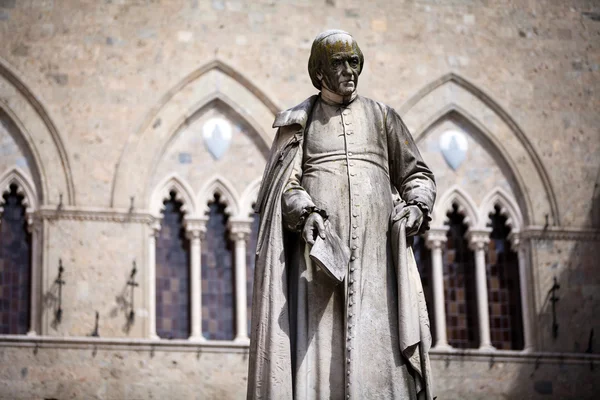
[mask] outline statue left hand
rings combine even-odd
[[[423,213],[419,207],[415,205],[411,205],[407,206],[403,204],[398,204],[395,208],[393,212],[393,216],[392,220],[395,222],[403,218],[407,218],[406,227],[406,235],[411,236],[417,234],[420,228],[424,218]]]

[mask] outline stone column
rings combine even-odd
[[[34,336],[38,334],[39,311],[41,310],[40,298],[41,288],[42,260],[41,256],[43,224],[42,220],[38,219],[28,218],[28,227],[31,237],[31,243],[30,278],[31,279],[30,286],[30,320],[29,329],[27,333],[28,336]]]
[[[522,313],[523,331],[524,345],[523,352],[531,352],[533,349],[533,332],[531,314],[529,291],[530,286],[527,272],[529,264],[527,249],[527,243],[520,240],[519,232],[515,232],[510,234],[509,238],[511,242],[511,246],[513,250],[518,252],[519,281],[521,304]]]
[[[246,244],[251,231],[252,219],[229,219],[229,225],[230,237],[235,245],[235,252],[234,256],[235,264],[235,301],[236,323],[236,333],[235,342],[249,344],[249,340],[247,328],[247,292],[246,287],[247,283],[246,258]]]
[[[477,307],[480,343],[479,350],[492,350],[494,349],[491,343],[490,333],[489,312],[487,282],[485,252],[490,239],[489,237],[491,230],[486,229],[482,230],[470,230],[467,234],[470,248],[474,251]]]
[[[160,225],[159,221],[154,221],[150,227],[150,233],[148,239],[148,263],[147,276],[148,298],[148,330],[147,334],[149,339],[159,339],[159,338],[156,332],[156,238],[160,229]]]
[[[434,317],[435,325],[435,334],[436,340],[435,345],[435,349],[450,349],[447,340],[444,287],[443,270],[442,247],[447,240],[447,228],[431,228],[426,235],[426,246],[431,249],[432,269],[432,280]]]
[[[191,334],[188,340],[195,341],[206,341],[202,334],[202,288],[201,265],[201,241],[204,239],[206,231],[206,219],[188,219],[185,222],[187,236],[190,241],[190,259],[191,263],[190,270],[191,283],[190,287],[191,295]]]

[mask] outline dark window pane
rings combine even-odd
[[[27,226],[23,196],[19,195],[17,186],[13,184],[9,187],[9,192],[3,195],[2,202],[3,211],[0,220],[0,334],[27,334],[29,323],[30,299],[31,259],[31,241]]]
[[[232,340],[234,336],[234,291],[233,246],[228,236],[227,223],[227,218],[224,205],[220,204],[217,197],[216,201],[209,205],[209,217],[205,239],[202,248],[202,329],[204,337],[211,340]]]
[[[498,349],[514,350],[523,349],[521,302],[520,295],[518,255],[512,250],[508,237],[511,229],[506,225],[507,218],[501,214],[500,208],[496,206],[494,214],[490,214],[492,230],[487,255],[487,279],[490,319],[498,322],[490,326],[492,345]]]
[[[453,204],[453,210],[448,214],[449,228],[444,256],[444,263],[443,267],[444,279],[445,303],[448,343],[452,346],[458,348],[476,348],[479,344],[474,269],[474,256],[468,245],[465,235],[467,227],[464,223],[464,218],[458,211],[458,207]]]
[[[186,237],[183,222],[182,204],[175,199],[175,193],[171,193],[170,199],[166,201],[160,231],[156,243],[156,323],[157,335],[162,338],[176,339],[188,338],[190,334],[190,259],[189,242]]]

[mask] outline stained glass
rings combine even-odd
[[[23,203],[23,196],[19,195],[17,186],[13,184],[9,187],[9,192],[3,195],[3,211],[0,217],[0,334],[26,334],[29,326],[30,300],[31,258],[31,239],[27,229],[25,210]]]
[[[469,249],[467,240],[465,236],[468,227],[464,224],[464,218],[458,211],[458,207],[453,204],[453,210],[448,214],[449,228],[444,256],[443,264],[446,319],[448,343],[455,348],[476,348],[479,344],[476,302],[474,260],[473,252]]]
[[[175,193],[171,193],[170,199],[164,202],[165,206],[161,227],[156,243],[156,325],[157,335],[162,338],[175,339],[189,338],[190,333],[190,249],[189,242],[185,235],[183,223],[183,214],[181,210],[182,204],[175,199]]]
[[[234,290],[233,245],[228,237],[227,218],[224,205],[220,204],[217,197],[216,201],[209,204],[209,217],[205,239],[202,246],[202,329],[204,337],[211,340],[232,340],[234,336]]]
[[[506,224],[506,217],[500,213],[500,209],[496,206],[494,214],[490,214],[492,230],[487,255],[487,278],[490,324],[490,332],[492,345],[498,349],[514,350],[523,349],[521,301],[520,296],[518,254],[512,250],[508,236],[511,230]]]

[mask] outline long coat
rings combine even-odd
[[[311,309],[325,303],[317,298],[306,299],[311,293],[306,288],[306,279],[302,279],[305,288],[300,288],[298,270],[307,270],[307,263],[302,255],[304,243],[294,231],[295,226],[301,226],[301,211],[315,206],[310,197],[298,184],[297,192],[288,188],[303,161],[303,146],[309,118],[316,102],[319,113],[332,110],[314,96],[297,106],[278,115],[273,126],[279,128],[264,175],[256,206],[261,215],[257,249],[257,260],[255,272],[248,391],[248,398],[268,398],[277,399],[337,397],[341,394],[366,394],[378,388],[367,385],[367,392],[350,388],[351,375],[344,353],[352,348],[344,342],[353,335],[343,330],[352,314],[346,309],[331,316],[335,321],[313,329],[306,341],[306,323]],[[375,174],[379,174],[379,181],[373,183],[382,194],[374,200],[384,199],[387,206],[383,206],[374,231],[362,232],[368,237],[374,232],[382,237],[369,245],[381,254],[376,257],[385,264],[370,271],[381,276],[368,275],[364,285],[371,287],[371,300],[366,300],[365,308],[367,323],[362,329],[376,333],[386,330],[381,337],[394,340],[393,348],[381,351],[382,345],[363,340],[363,369],[377,368],[378,360],[370,354],[379,351],[388,361],[387,373],[397,365],[410,369],[410,374],[389,374],[390,379],[414,377],[413,393],[417,391],[423,399],[430,397],[427,351],[431,342],[423,295],[413,257],[403,270],[394,271],[392,260],[387,254],[399,252],[397,229],[388,229],[385,225],[392,206],[392,193],[398,202],[404,200],[410,204],[417,204],[428,213],[432,206],[435,194],[433,176],[420,157],[412,139],[398,115],[389,107],[359,96],[352,107],[361,111],[364,119],[363,130],[372,131],[362,146],[372,145],[373,138],[378,141],[372,148],[384,156],[366,165],[382,164]],[[340,342],[339,337],[343,339],[343,351],[336,353],[337,365],[326,363],[299,366],[298,355],[307,356],[315,342]],[[335,372],[314,388],[315,370],[325,366]],[[393,389],[383,389],[381,397],[408,396]],[[317,336],[323,330],[335,331],[333,340],[326,334],[323,340]],[[328,357],[329,348],[317,349],[317,358]],[[346,280],[345,296],[354,292],[347,287],[355,280],[351,275]],[[360,304],[349,303],[355,313],[361,309]],[[378,374],[369,376],[362,374],[363,380],[378,378]],[[348,362],[356,357],[356,352],[347,354]],[[365,289],[355,284],[354,289],[360,289],[364,296]],[[299,303],[299,298],[306,303],[304,310]],[[349,168],[353,163],[347,159],[345,165]],[[393,300],[380,301],[386,295]],[[371,263],[368,259],[363,264],[368,267]],[[347,220],[338,229],[346,228]],[[328,320],[322,314],[318,320]],[[346,157],[353,154],[346,149]],[[340,387],[330,389],[328,385]],[[367,151],[364,156],[373,155]]]

